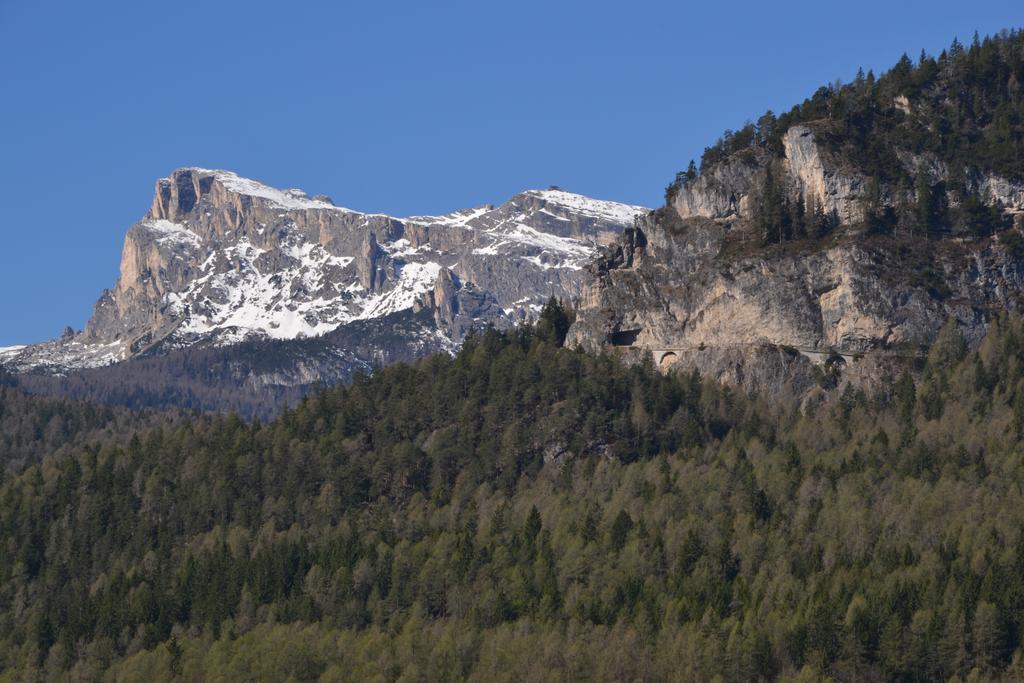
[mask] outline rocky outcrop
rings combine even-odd
[[[811,128],[799,124],[790,128],[783,137],[783,143],[785,156],[784,167],[793,187],[790,193],[803,198],[805,202],[822,208],[824,213],[837,216],[841,223],[852,224],[863,220],[862,198],[866,182],[860,174],[849,170],[842,170],[842,164],[833,159],[817,142]]]
[[[1024,216],[1024,183],[1014,182],[997,175],[989,174],[982,176],[978,184],[979,193],[988,204],[994,204],[1000,206],[1008,213],[1013,215],[1016,223],[1020,225]]]
[[[979,341],[994,314],[1019,309],[1024,291],[1024,264],[1011,246],[1000,241],[927,243],[893,248],[884,242],[839,241],[826,248],[762,249],[743,255],[728,251],[735,227],[708,218],[681,219],[672,208],[664,208],[641,219],[634,233],[627,233],[591,267],[595,279],[586,290],[566,343],[594,350],[611,347],[634,359],[647,356],[665,369],[699,369],[704,375],[751,388],[807,391],[822,380],[822,365],[838,355],[848,376],[878,377],[864,368],[888,368],[887,359],[913,357],[934,340],[945,322],[952,317],[968,341]],[[926,267],[933,275],[920,277]]]
[[[459,285],[456,278],[449,269],[443,268],[439,271],[434,285],[432,303],[438,325],[451,325],[459,313],[459,306],[458,295]]]
[[[355,259],[355,263],[360,285],[368,292],[378,292],[383,290],[388,281],[388,274],[386,264],[387,256],[377,243],[375,234],[370,231],[366,236]]]
[[[765,157],[751,153],[732,157],[680,188],[671,199],[671,205],[681,218],[701,218],[720,219],[750,217],[753,209],[753,200],[763,178],[763,168],[767,161]]]
[[[442,268],[438,273],[433,290],[425,295],[421,301],[417,303],[416,309],[427,307],[433,311],[436,326],[449,338],[455,340],[462,340],[471,329],[479,329],[482,323],[496,324],[497,328],[507,328],[513,321],[500,314],[502,309],[493,295],[471,283],[464,282],[448,268]]]
[[[594,350],[611,347],[630,358],[650,357],[662,369],[698,369],[706,375],[749,388],[807,391],[839,373],[859,381],[878,380],[899,359],[912,358],[935,339],[942,326],[951,318],[969,341],[978,342],[994,314],[1019,309],[1024,285],[1019,231],[1012,230],[988,239],[903,240],[867,237],[864,228],[868,178],[818,137],[830,123],[823,121],[792,126],[785,131],[773,156],[767,144],[745,148],[671,188],[666,206],[643,217],[590,267],[594,279],[585,287],[567,343]],[[765,246],[756,216],[770,182],[791,218],[802,200],[805,211],[820,210],[834,231],[824,240],[804,232],[788,243]],[[1014,217],[1024,229],[1024,184],[974,171],[966,182],[987,203]],[[924,172],[933,191],[949,178],[949,169],[936,158],[899,149],[894,155],[910,178]],[[905,181],[900,189],[879,186],[878,211],[899,205],[905,215],[916,199]],[[954,208],[961,197],[947,187],[946,204]]]
[[[781,166],[782,177],[778,179],[792,202],[802,198],[808,205],[812,202],[826,213],[835,215],[841,222],[851,224],[863,220],[862,199],[865,187],[864,177],[833,158],[817,140],[811,128],[802,124],[789,128],[782,139],[784,154]],[[774,161],[766,152],[752,148],[733,155],[677,190],[669,202],[680,218],[708,218],[718,220],[753,219],[758,197],[765,180],[766,168]]]

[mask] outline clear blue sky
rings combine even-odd
[[[851,79],[860,65],[882,71],[905,52],[938,52],[952,40],[1024,24],[1021,2],[757,2],[533,2],[206,2],[0,0],[0,346],[56,337],[64,325],[83,326],[99,293],[115,281],[124,231],[149,207],[155,180],[182,165],[225,168],[272,184],[328,194],[340,205],[400,215],[439,212],[503,200],[520,189],[553,185],[598,197],[656,206],[672,176],[726,128],[735,128],[769,108],[784,111],[826,82]]]

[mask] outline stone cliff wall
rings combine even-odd
[[[912,357],[934,340],[945,322],[952,317],[968,341],[979,342],[993,316],[1005,310],[1019,310],[1024,292],[1024,263],[1004,241],[921,243],[910,250],[844,239],[824,248],[802,250],[767,249],[741,257],[725,253],[730,226],[707,218],[680,219],[673,207],[649,214],[637,224],[643,237],[627,236],[590,268],[595,278],[587,288],[566,343],[594,350],[610,347],[637,359],[646,356],[666,367],[700,370],[703,374],[752,388],[778,388],[792,381],[807,389],[819,375],[813,368],[838,353],[849,368],[871,356],[870,363],[882,368],[879,357]],[[936,279],[927,283],[912,274],[923,262],[936,270]]]

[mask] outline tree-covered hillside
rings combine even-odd
[[[791,126],[803,123],[822,123],[826,143],[865,172],[884,181],[895,181],[903,172],[897,156],[898,150],[933,154],[946,163],[965,169],[988,170],[1014,179],[1024,179],[1024,32],[1008,31],[996,36],[976,37],[966,47],[956,40],[936,58],[922,51],[916,62],[904,54],[896,65],[877,79],[873,73],[860,71],[852,83],[823,86],[813,96],[778,117],[768,111],[755,123],[727,133],[714,145],[706,149],[700,162],[702,172],[728,155],[760,144],[778,156],[782,153],[782,136]]]
[[[0,369],[0,482],[7,475],[19,472],[30,464],[41,462],[46,457],[59,457],[87,441],[127,441],[132,433],[145,428],[171,424],[185,417],[180,411],[133,411],[81,401],[31,395],[24,391],[20,379]]]
[[[837,162],[869,179],[863,195],[867,231],[929,237],[948,235],[987,236],[1009,224],[1004,216],[980,191],[982,177],[996,176],[1020,183],[1024,177],[1024,32],[1007,30],[995,36],[977,37],[966,47],[956,40],[936,57],[922,51],[916,61],[905,55],[882,76],[860,70],[851,83],[825,85],[799,105],[778,116],[770,111],[735,131],[730,130],[704,152],[700,162],[679,173],[666,190],[668,199],[682,186],[731,158],[766,164],[784,157],[783,135],[796,124],[808,125]],[[770,197],[776,190],[769,175],[761,194],[770,196],[766,206],[758,208],[758,221],[767,225],[766,241],[819,236],[830,229],[829,215],[815,216],[815,207],[795,198],[786,206]]]
[[[18,376],[19,386],[32,393],[126,407],[135,410],[195,410],[205,412],[235,412],[246,419],[271,419],[315,388],[348,381],[358,372],[370,371],[374,366],[422,356],[444,348],[437,340],[432,313],[425,308],[419,312],[403,311],[379,318],[348,324],[321,336],[289,340],[247,340],[235,344],[163,349],[110,365],[58,373],[28,372]]]
[[[443,355],[385,369],[347,386],[315,394],[267,425],[214,416],[141,432],[127,443],[97,441],[31,467],[0,488],[0,679],[239,680],[695,680],[726,679],[944,680],[954,676],[1011,680],[1022,674],[1024,618],[1024,324],[1004,319],[976,352],[969,352],[951,328],[933,348],[915,383],[908,371],[887,394],[867,395],[851,388],[818,405],[770,405],[691,375],[669,375],[560,347],[566,319],[549,307],[539,328],[474,336],[454,358]]]

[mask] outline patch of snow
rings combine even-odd
[[[543,269],[560,268],[574,270],[578,270],[595,255],[595,247],[589,243],[540,231],[521,223],[514,223],[510,229],[504,223],[486,233],[495,240],[489,245],[475,248],[472,254],[484,256],[498,256],[507,255],[511,248],[525,249],[527,254],[517,254],[525,260]],[[541,259],[541,254],[548,254],[549,258]],[[524,216],[517,216],[521,221]]]
[[[351,310],[352,297],[338,296],[332,272],[350,264],[354,258],[330,255],[322,245],[313,243],[283,244],[279,252],[297,261],[296,265],[266,269],[263,260],[268,251],[256,247],[245,239],[223,250],[221,260],[214,254],[203,264],[204,275],[194,280],[184,292],[167,294],[166,301],[179,314],[187,312],[187,316],[178,331],[182,334],[204,335],[217,332],[220,343],[238,341],[254,334],[276,339],[319,336],[354,318],[359,309]]]
[[[400,219],[400,221],[426,225],[442,225],[446,226],[468,228],[468,223],[485,215],[495,210],[492,206],[482,206],[471,209],[464,209],[447,214],[438,216],[413,216]]]
[[[539,231],[526,225],[518,224],[512,231],[503,233],[501,237],[520,243],[536,247],[543,250],[563,254],[568,257],[590,258],[593,254],[595,249],[585,243],[571,238],[562,237]]]
[[[201,245],[201,240],[198,235],[183,225],[179,224],[163,219],[153,219],[144,221],[141,225],[153,233],[157,235],[157,241],[161,243],[174,243],[197,247]]]
[[[59,339],[52,341],[21,347],[9,347],[0,351],[0,360],[5,360],[7,365],[15,372],[22,372],[42,368],[62,374],[69,370],[74,370],[105,366],[125,359],[126,355],[121,342],[116,340],[108,343],[94,342],[86,344],[76,339],[69,341]],[[9,353],[2,352],[17,349]]]
[[[541,256],[537,255],[535,256],[522,256],[520,258],[543,270],[548,270],[558,268],[573,270],[581,270],[582,266],[575,262],[553,263],[544,261]]]
[[[429,244],[424,244],[414,248],[407,238],[402,238],[390,243],[381,243],[379,246],[393,258],[407,258],[416,256],[426,251],[434,251]]]
[[[440,264],[433,262],[425,263],[406,263],[400,266],[399,279],[394,288],[367,301],[363,312],[359,315],[360,319],[379,317],[392,313],[412,308],[416,300],[427,292],[433,289],[434,283],[441,268]]]
[[[345,208],[336,206],[328,202],[310,198],[304,191],[297,189],[279,190],[254,180],[242,177],[229,171],[195,168],[197,172],[214,175],[221,184],[230,191],[239,194],[264,199],[277,208],[288,211],[297,210],[331,210],[352,213],[359,213]]]
[[[543,208],[538,211],[553,218],[560,221],[568,222],[572,219],[566,218],[568,217],[558,215],[550,211],[546,208]]]
[[[609,201],[593,199],[585,196],[560,190],[529,190],[525,194],[537,197],[552,204],[570,209],[574,212],[595,218],[600,218],[621,223],[630,223],[637,214],[646,213],[650,210],[645,207]]]

